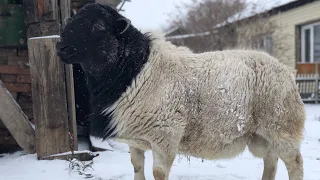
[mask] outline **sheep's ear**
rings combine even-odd
[[[115,25],[116,31],[118,34],[122,34],[127,30],[128,30],[131,24],[131,21],[128,19],[124,18],[120,18],[116,20]]]
[[[64,20],[65,25],[66,25],[70,22],[71,18],[72,17],[66,17]]]

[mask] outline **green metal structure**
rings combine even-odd
[[[26,46],[27,44],[26,26],[24,20],[24,9],[22,5],[22,0],[0,0],[0,47],[17,47]]]

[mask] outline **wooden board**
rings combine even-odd
[[[74,87],[73,70],[72,65],[65,65],[66,78],[67,96],[67,102],[69,118],[68,121],[70,129],[70,132],[72,136],[74,147],[73,145],[73,150],[78,150],[78,143],[77,130],[76,115],[75,98],[74,91]]]
[[[297,73],[300,74],[315,74],[316,72],[316,67],[318,67],[318,72],[320,72],[320,64],[312,63],[298,63],[297,66]]]
[[[67,94],[65,82],[65,73],[64,64],[60,61],[56,55],[56,44],[59,39],[58,35],[57,37],[33,38],[29,39],[28,47],[29,51],[29,57],[31,65],[31,72],[34,116],[36,127],[36,147],[38,158],[64,152],[71,151],[71,144],[68,115],[67,98]]]
[[[72,150],[77,150],[77,138],[76,119],[73,81],[72,66],[62,64],[55,55],[55,45],[56,39],[48,41],[55,41],[55,42],[36,42],[38,43],[28,42],[28,44],[33,43],[33,50],[28,49],[35,54],[29,54],[30,60],[36,62],[36,68],[31,67],[34,71],[32,75],[33,77],[33,84],[38,84],[32,89],[39,88],[45,88],[42,86],[56,86],[52,92],[55,90],[60,92],[59,97],[59,101],[57,104],[63,103],[63,106],[59,106],[61,113],[58,115],[52,113],[46,114],[47,122],[42,125],[43,126],[50,124],[59,127],[57,131],[62,131],[63,128],[67,129],[67,135],[64,131],[59,141],[53,142],[46,148],[51,148],[56,142],[56,146],[61,146],[62,150],[57,152],[58,148],[56,150],[52,150],[52,153],[56,153]],[[28,25],[28,29],[27,34],[28,38],[44,36],[57,35],[61,33],[62,28],[64,28],[63,19],[70,16],[70,0],[23,0],[26,11],[26,22]],[[55,99],[46,97],[51,93],[43,92],[33,99],[38,99],[38,102],[44,103],[44,99],[54,100]],[[42,76],[43,73],[47,76],[43,79],[51,78],[51,81],[43,82],[44,80],[36,76]],[[54,80],[49,74],[54,71],[59,71]],[[56,123],[60,120],[54,120],[57,115],[64,122],[60,124]],[[44,118],[45,114],[41,114],[33,112],[42,118]],[[51,128],[51,132],[47,135],[51,136],[55,128]],[[38,41],[38,39],[29,39],[29,41]],[[46,105],[46,108],[53,108],[53,106]],[[38,90],[32,94],[35,94],[39,91],[44,89],[36,89]],[[52,65],[53,69],[49,69],[47,68]],[[43,137],[38,137],[38,133],[36,133],[37,139]],[[34,104],[34,108],[40,107]],[[51,46],[54,48],[51,49],[47,46]],[[40,61],[46,61],[44,64]],[[65,147],[67,143],[69,148]],[[44,109],[36,110],[36,111],[40,111]],[[37,122],[37,118],[35,115],[35,119]],[[42,149],[47,145],[43,145]],[[61,142],[66,142],[65,144]]]
[[[0,118],[5,126],[9,131],[11,134],[15,139],[21,148],[23,148],[26,152],[30,153],[34,153],[35,151],[35,134],[33,129],[26,115],[25,115],[20,107],[15,100],[14,100],[9,92],[4,86],[0,80],[0,108]]]
[[[75,158],[76,159],[80,161],[91,161],[93,158],[98,156],[100,154],[95,155],[91,152],[74,152],[74,154],[72,154],[72,152],[67,153],[66,151],[66,153],[54,155],[42,157],[39,159],[44,160],[53,160],[57,159],[62,160],[71,160]]]
[[[67,95],[67,104],[68,108],[69,120],[70,131],[73,137],[74,149],[74,150],[78,150],[78,145],[77,147],[78,142],[77,137],[77,131],[76,116],[76,112],[74,90],[73,68],[73,67],[74,66],[65,64],[66,79]],[[61,15],[61,19],[60,23],[62,24],[61,26],[63,29],[66,25],[63,20],[67,17],[70,17],[71,13],[70,12],[71,5],[70,0],[65,0],[60,2]]]
[[[37,9],[38,4],[37,0],[23,0],[23,5],[25,12],[25,22],[27,25],[30,24],[37,22],[39,22],[38,7]]]
[[[56,35],[59,30],[59,25],[56,21],[52,21],[50,22],[46,22],[31,24],[28,27],[27,32],[27,36],[28,38],[32,37],[47,36],[52,35]]]
[[[63,30],[66,25],[64,22],[64,20],[66,17],[70,17],[71,15],[71,4],[70,0],[65,0],[60,2],[61,16],[61,21],[59,21],[63,24],[62,25]]]

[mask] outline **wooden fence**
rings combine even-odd
[[[298,73],[296,76],[296,81],[299,88],[300,93],[302,100],[306,103],[316,103],[316,104],[320,103],[320,83],[319,85],[320,80],[319,69],[316,67],[318,67],[316,64],[315,68],[314,73],[310,74],[311,73]]]

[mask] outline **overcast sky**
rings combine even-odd
[[[131,2],[126,2],[123,8],[125,10],[122,14],[131,20],[132,24],[139,29],[148,30],[156,30],[164,26],[166,26],[169,13],[174,12],[176,4],[181,4],[181,2],[190,2],[190,0],[131,0]],[[283,4],[293,0],[246,0],[252,2],[259,2],[259,4],[264,4],[267,6],[273,4],[279,5],[279,3]]]
[[[175,10],[175,4],[179,4],[182,2],[187,2],[190,0],[131,0],[131,2],[126,2],[123,8],[126,11],[122,12],[122,14],[131,20],[132,24],[136,27],[140,29],[147,29],[147,30],[151,29],[155,30],[162,27],[166,25],[166,21],[168,18],[168,14]]]

